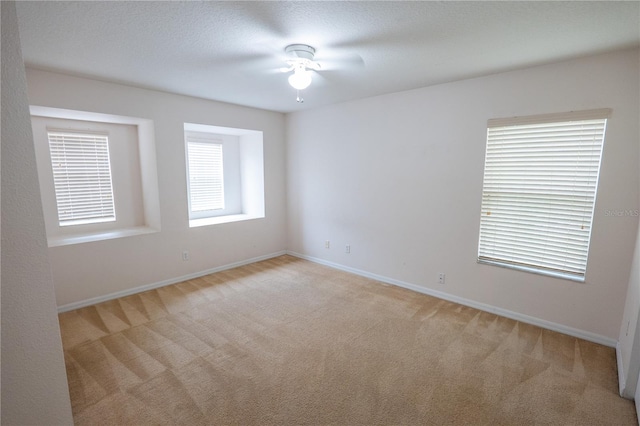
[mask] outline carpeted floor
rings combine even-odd
[[[287,256],[272,259],[59,315],[75,423],[79,425],[208,424],[348,425],[505,424],[637,425],[633,402],[618,397],[615,352],[613,349]]]

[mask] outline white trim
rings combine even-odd
[[[386,283],[394,285],[456,303],[523,322],[599,344],[614,348],[616,347],[617,341],[608,337],[545,320],[511,311],[501,308],[464,298],[410,283],[379,275],[371,273],[314,257],[305,255],[291,251],[287,251],[287,254],[337,269]]]
[[[173,278],[128,289],[88,299],[59,306],[57,309],[59,313],[65,312],[97,304],[103,302],[135,294],[154,289],[196,278],[214,273],[277,257],[286,254],[286,250],[273,253],[240,261],[206,270],[193,273]]]
[[[615,346],[617,365],[618,378],[619,386],[619,392],[620,396],[629,399],[625,394],[626,382],[626,376],[624,370],[624,365],[621,351],[620,346],[620,342],[618,341]],[[631,399],[634,397],[632,395]]]
[[[150,234],[159,232],[160,230],[145,226],[130,228],[118,229],[102,232],[80,234],[62,235],[48,238],[48,247],[54,247],[91,242],[134,236]]]
[[[233,214],[231,215],[220,216],[212,217],[207,217],[196,219],[191,219],[189,222],[189,228],[229,223],[264,218],[264,215],[238,214]]]
[[[501,127],[519,125],[534,124],[558,122],[571,121],[577,121],[599,119],[607,119],[611,117],[612,109],[608,108],[604,108],[600,109],[579,111],[572,111],[560,113],[553,113],[529,116],[521,116],[490,119],[486,122],[488,127]]]
[[[58,118],[74,120],[121,124],[140,126],[141,125],[148,125],[153,126],[153,121],[149,119],[134,117],[85,111],[74,110],[34,105],[30,105],[30,114],[34,116],[50,118]]]

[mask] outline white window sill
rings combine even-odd
[[[140,235],[149,234],[158,232],[158,229],[147,227],[137,227],[133,228],[120,229],[104,232],[79,234],[59,236],[48,238],[48,247],[54,247],[99,241],[126,237]]]
[[[191,219],[189,222],[189,228],[197,227],[213,225],[236,222],[257,219],[265,217],[263,216],[244,214],[236,214],[234,215],[230,215],[214,217],[203,218],[197,219]]]

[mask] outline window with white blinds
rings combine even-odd
[[[223,145],[210,135],[199,135],[195,133],[186,133],[188,178],[189,208],[191,218],[205,216],[207,211],[220,210],[225,208],[224,187],[223,154]]]
[[[576,280],[584,281],[586,271],[593,214],[606,125],[610,110],[588,111],[530,117],[490,120],[488,124],[482,201],[478,261]]]
[[[63,226],[116,221],[109,153],[108,135],[103,134],[83,133],[48,131],[48,137],[57,206],[59,225]]]

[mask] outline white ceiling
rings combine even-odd
[[[590,2],[568,1],[544,2],[265,2],[68,2],[18,2],[18,15],[23,54],[27,66],[283,112],[287,112],[473,77],[640,45],[640,2]],[[304,93],[305,103],[297,104],[295,91],[287,83],[287,75],[276,71],[283,66],[284,47],[293,43],[310,44],[317,49],[316,58],[325,68]]]

